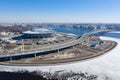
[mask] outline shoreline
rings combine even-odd
[[[108,47],[108,48],[101,52],[99,52],[95,54],[85,56],[81,57],[78,56],[76,57],[66,59],[54,60],[46,62],[40,63],[42,62],[40,62],[34,63],[36,62],[32,63],[24,63],[10,62],[1,62],[0,65],[11,66],[52,66],[61,65],[70,64],[78,62],[89,61],[91,59],[93,59],[101,56],[107,53],[117,46],[117,42],[113,41],[111,41],[112,45],[113,46]]]
[[[95,58],[93,58],[89,60],[85,60],[80,62],[76,62],[67,64],[50,66],[10,66],[0,65],[0,69],[1,67],[0,71],[10,72],[14,72],[26,70],[30,72],[36,71],[49,72],[53,73],[57,71],[64,70],[64,72],[71,72],[69,71],[78,72],[86,72],[90,74],[93,74],[104,77],[105,76],[109,77],[113,80],[117,80],[120,79],[120,56],[119,52],[120,48],[120,39],[119,39],[108,37],[101,36],[100,38],[104,40],[112,40],[117,42],[119,44],[116,47],[105,54]]]

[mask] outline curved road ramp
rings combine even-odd
[[[96,32],[86,33],[77,39],[73,41],[58,45],[50,46],[37,50],[30,52],[16,53],[18,54],[14,53],[10,54],[11,55],[5,54],[1,54],[0,57],[1,65],[19,65],[19,67],[22,63],[22,66],[26,66],[26,65],[30,66],[34,65],[38,66],[43,65],[49,65],[65,63],[77,61],[88,59],[98,56],[110,50],[116,46],[117,44],[116,42],[112,41],[103,41],[105,42],[101,45],[94,47],[86,46],[88,38],[89,39],[90,34],[96,34],[94,33],[101,32],[99,31],[94,31]],[[71,49],[71,47],[73,51],[69,50],[71,51],[66,51],[66,53],[68,52],[67,56],[72,55],[72,57],[69,57],[65,58],[67,57],[60,58],[60,56],[58,57],[55,56],[56,54],[50,54],[51,57],[52,55],[52,59],[49,57],[44,56],[44,54],[48,53],[57,52],[58,52],[57,55],[57,56],[62,54],[58,51],[69,49]],[[30,58],[28,57],[33,57],[35,58],[25,59],[23,58]],[[43,58],[39,57],[40,56],[41,56],[42,54]],[[102,32],[107,32],[105,31],[101,31]],[[66,54],[64,55],[65,57],[66,55]],[[63,54],[61,55],[63,56]],[[7,62],[4,62],[5,61]]]

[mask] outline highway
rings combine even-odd
[[[29,52],[13,53],[4,53],[0,54],[0,58],[4,57],[8,57],[17,56],[31,54],[35,54],[36,55],[38,53],[50,51],[58,50],[70,47],[74,46],[78,44],[80,44],[85,41],[88,40],[89,36],[92,34],[94,34],[100,32],[109,32],[106,30],[97,30],[99,31],[95,31],[88,33],[83,34],[81,37],[73,41],[61,44],[52,46],[48,46],[43,48],[36,49]]]

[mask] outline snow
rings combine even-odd
[[[27,67],[22,66],[24,67],[18,66],[2,66],[1,64],[0,68],[0,71],[12,71],[10,72],[15,71],[21,70],[36,71],[50,71],[52,72],[61,70],[70,71],[72,70],[74,72],[86,72],[90,74],[94,74],[99,76],[99,78],[98,76],[99,80],[104,80],[103,76],[104,77],[107,76],[111,78],[113,80],[119,80],[120,78],[120,39],[108,37],[102,37],[104,36],[100,37],[101,39],[108,40],[112,40],[117,42],[118,44],[115,48],[108,52],[103,55],[102,55],[98,57],[87,60],[82,61],[78,62],[76,62],[68,64],[57,65],[51,66],[33,66],[35,67],[31,66],[33,67],[25,66]]]
[[[49,33],[53,33],[53,31],[49,29],[43,28],[37,28],[33,29],[31,31],[27,31],[23,32],[25,34],[36,34]]]

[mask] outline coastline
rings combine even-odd
[[[117,46],[117,42],[109,40],[104,40],[105,43],[107,43],[107,44],[104,44],[100,47],[105,46],[107,46],[102,48],[104,49],[100,49],[103,51],[96,50],[98,49],[86,48],[86,50],[90,51],[88,52],[92,52],[92,53],[85,56],[77,56],[69,58],[63,59],[65,58],[62,59],[48,60],[35,62],[35,61],[28,63],[30,62],[19,61],[15,62],[17,61],[13,62],[1,62],[0,65],[11,66],[29,66],[27,67],[32,66],[50,66],[63,65],[70,64],[74,63],[79,62],[90,60],[90,59],[99,57],[105,54],[113,49]],[[109,45],[107,45],[108,43]]]
[[[46,71],[50,71],[51,69],[51,72],[59,71],[60,70],[71,71],[71,70],[75,72],[80,72],[78,71],[85,72],[86,72],[94,74],[102,75],[104,75],[102,74],[107,75],[113,78],[113,80],[117,80],[120,79],[120,67],[119,69],[120,63],[119,64],[120,58],[120,54],[118,54],[120,49],[120,39],[113,38],[109,37],[105,37],[101,36],[100,38],[104,40],[113,40],[117,42],[118,44],[114,49],[106,53],[106,54],[99,57],[98,57],[88,60],[80,62],[75,62],[71,64],[58,65],[54,66],[25,66],[27,67],[23,66],[24,67],[20,66],[6,66],[0,65],[1,68],[0,71],[9,71],[11,72],[23,70],[27,70],[31,72],[32,71],[41,71],[45,72]]]

